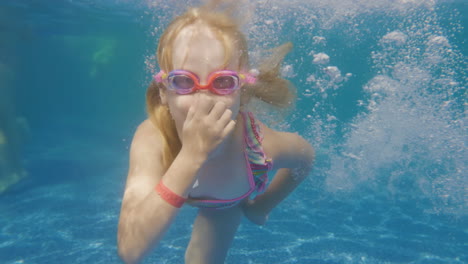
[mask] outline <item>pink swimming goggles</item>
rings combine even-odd
[[[165,82],[168,88],[169,89],[174,91],[178,94],[183,95],[193,93],[199,90],[207,89],[213,93],[220,95],[228,95],[233,93],[237,90],[244,84],[254,84],[256,81],[256,77],[259,71],[253,70],[246,74],[228,70],[215,71],[208,76],[208,81],[206,85],[201,85],[198,76],[191,72],[183,70],[176,70],[172,71],[168,74],[161,70],[159,73],[154,76],[154,80],[159,83]]]

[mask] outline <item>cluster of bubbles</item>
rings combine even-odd
[[[281,72],[283,76],[292,80],[297,85],[298,99],[302,105],[284,127],[298,120],[305,125],[302,133],[316,148],[318,161],[313,176],[324,179],[323,188],[331,192],[356,191],[363,185],[393,197],[402,196],[429,200],[431,205],[428,210],[463,215],[467,213],[467,156],[466,149],[467,133],[465,112],[466,102],[466,60],[448,36],[461,28],[457,23],[448,29],[441,26],[437,16],[438,6],[434,0],[358,0],[259,0],[245,1],[245,7],[242,11],[242,25],[248,37],[251,50],[251,61],[255,65],[274,47],[288,41],[293,41],[296,49],[287,57]],[[165,1],[151,0],[148,5],[160,11],[154,14],[156,24],[152,33],[155,37],[182,6],[175,3],[170,5]],[[354,56],[368,63],[359,66],[367,69],[367,77],[357,76],[342,60],[340,50],[352,51],[364,47],[364,51]],[[353,113],[351,118],[343,118],[338,111],[342,102],[339,98],[351,88],[359,95],[348,111]],[[359,78],[358,87],[351,87],[350,82]],[[335,46],[338,40],[344,47]]]
[[[466,61],[455,45],[450,42],[448,30],[460,30],[456,24],[452,29],[442,29],[437,17],[437,6],[435,1],[402,1],[311,1],[294,1],[285,5],[278,1],[260,1],[259,4],[272,5],[260,14],[257,23],[267,16],[275,19],[261,26],[262,35],[256,28],[250,35],[261,36],[258,41],[282,42],[281,36],[288,38],[295,33],[301,48],[309,52],[283,68],[283,75],[296,80],[300,99],[308,102],[309,112],[305,111],[297,118],[308,123],[304,133],[312,144],[316,146],[319,160],[313,176],[325,178],[323,187],[332,192],[357,191],[364,185],[392,197],[406,197],[415,201],[428,200],[430,205],[426,209],[431,212],[467,215],[467,154],[466,147],[467,133],[465,112],[466,102]],[[328,47],[330,41],[325,35],[329,31],[340,34],[346,45],[356,46],[363,41],[367,41],[370,78],[359,88],[360,98],[355,103],[356,115],[348,121],[342,121],[336,110],[340,106],[336,96],[351,88],[347,84],[350,79],[355,77],[352,72],[343,74],[339,57],[333,57],[333,49]],[[377,15],[388,21],[384,32],[373,29],[373,22]],[[366,38],[366,34],[375,34],[374,38]]]
[[[330,56],[323,52],[315,53],[313,51],[309,54],[313,57],[312,62],[316,68],[318,68],[317,73],[309,75],[306,80],[306,84],[312,84],[315,88],[319,90],[319,93],[325,97],[328,95],[324,92],[329,89],[339,89],[352,75],[352,73],[347,73],[343,75],[338,67],[336,66],[329,65],[330,60]],[[306,89],[302,95],[307,97],[312,95],[310,89]]]
[[[464,112],[465,102],[463,81],[463,61],[444,35],[439,35],[440,30],[434,24],[430,27],[417,24],[405,31],[396,30],[386,34],[379,40],[379,48],[373,52],[374,65],[378,72],[363,88],[368,100],[359,101],[367,110],[359,114],[352,122],[345,141],[339,148],[340,153],[333,157],[328,173],[328,186],[333,189],[346,189],[353,188],[363,182],[379,182],[379,188],[384,188],[395,196],[405,195],[407,197],[412,195],[429,199],[432,203],[431,211],[463,215],[467,213],[466,188],[468,181],[466,177],[467,152],[465,144],[467,137]],[[423,23],[430,21],[426,18]]]
[[[393,196],[404,196],[419,200],[424,197],[432,202],[429,211],[463,215],[467,213],[466,187],[468,183],[466,176],[467,153],[465,144],[467,137],[465,122],[466,90],[465,67],[463,57],[450,42],[438,25],[433,12],[428,10],[410,16],[411,23],[382,36],[378,43],[378,47],[372,52],[373,65],[377,74],[362,88],[367,98],[357,102],[366,108],[349,125],[349,130],[343,142],[332,157],[327,174],[327,186],[332,190],[353,189],[361,183],[374,184],[377,189],[383,189]]]

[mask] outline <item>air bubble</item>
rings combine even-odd
[[[330,58],[327,54],[323,53],[319,53],[314,55],[313,56],[313,63],[316,64],[328,64],[330,60]]]

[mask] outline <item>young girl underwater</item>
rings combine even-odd
[[[223,263],[243,215],[256,224],[263,225],[272,209],[291,193],[310,172],[314,158],[314,150],[307,141],[297,134],[275,131],[259,121],[246,107],[249,99],[254,97],[278,107],[288,107],[295,98],[288,82],[280,77],[279,70],[282,60],[291,48],[290,43],[277,48],[272,57],[256,70],[250,69],[246,38],[227,11],[219,11],[214,4],[193,8],[173,20],[160,38],[157,53],[158,62],[161,69],[147,90],[147,109],[150,117],[140,125],[135,133],[131,146],[129,171],[121,211],[118,229],[118,254],[125,263],[138,263],[156,246],[175,219],[182,205],[187,204],[199,208],[193,227],[192,235],[185,256],[185,263],[214,264]],[[267,171],[278,171],[268,186]]]

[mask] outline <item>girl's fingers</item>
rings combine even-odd
[[[228,136],[233,132],[236,125],[236,122],[234,120],[230,120],[229,122],[224,129],[222,133],[222,138],[226,138]]]
[[[187,114],[186,120],[191,120],[193,117],[196,111],[198,102],[197,98],[196,97],[194,103],[190,106]]]
[[[220,126],[224,128],[231,120],[232,122],[232,110],[228,109],[225,109],[221,116],[220,115],[218,123],[219,121]]]
[[[197,110],[197,114],[199,114],[202,116],[208,115],[213,107],[215,103],[215,101],[209,98],[199,96],[198,94],[197,97],[198,101]]]
[[[223,102],[216,102],[210,112],[210,116],[216,121],[220,119],[223,115],[225,112],[226,108],[227,108],[225,103]]]

